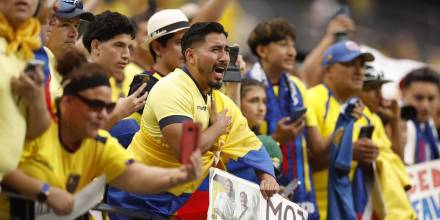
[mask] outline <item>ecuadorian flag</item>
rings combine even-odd
[[[353,127],[355,119],[351,116],[351,112],[350,108],[344,107],[337,120],[334,139],[331,145],[329,167],[328,190],[328,198],[327,219],[333,219],[356,220],[356,215],[354,209],[351,185],[349,176],[352,158],[352,143]],[[346,107],[351,103],[356,102],[356,99],[349,99],[345,105]]]
[[[154,195],[142,195],[130,193],[118,190],[114,188],[109,188],[108,201],[110,204],[137,211],[138,212],[152,212],[167,215],[173,215],[184,205],[194,192],[198,189],[209,173],[209,168],[214,166],[221,169],[226,170],[226,166],[231,159],[237,162],[243,167],[247,167],[270,174],[274,177],[274,171],[271,158],[258,139],[255,135],[249,128],[246,120],[236,105],[227,97],[215,89],[212,93],[212,97],[216,104],[217,112],[219,112],[226,108],[228,109],[228,115],[232,117],[232,122],[227,133],[219,137],[216,143],[212,146],[210,150],[204,153],[202,157],[202,166],[203,176],[198,180],[177,186],[169,190],[165,193]],[[151,159],[154,160],[154,164],[169,164],[166,162],[175,160],[172,155],[161,154],[159,150],[154,151],[154,146],[151,146]],[[126,219],[119,216],[110,216],[114,219]]]

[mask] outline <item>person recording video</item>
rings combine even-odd
[[[400,84],[404,104],[412,106],[416,109],[416,117],[407,121],[406,140],[406,144],[404,148],[404,160],[406,164],[414,164],[436,159],[440,158],[440,150],[438,133],[434,123],[433,119],[439,98],[440,86],[440,80],[439,73],[428,67],[424,67],[422,68],[416,69],[407,74],[401,81]]]

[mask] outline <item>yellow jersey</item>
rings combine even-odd
[[[242,115],[240,109],[225,95],[217,90],[213,90],[211,95],[203,96],[195,83],[189,74],[180,69],[175,69],[175,71],[158,81],[152,89],[148,97],[142,117],[141,122],[140,131],[136,133],[127,151],[138,161],[148,165],[154,165],[167,168],[178,167],[182,165],[172,152],[169,145],[166,143],[161,131],[162,128],[170,124],[183,122],[185,120],[190,120],[201,123],[202,127],[202,131],[208,128],[209,124],[211,104],[211,100],[215,101],[218,113],[226,107],[228,110],[227,115],[232,116],[232,123],[228,128],[229,132],[219,137],[217,141],[210,149],[202,155],[202,166],[203,174],[201,178],[195,181],[172,188],[168,192],[175,195],[179,195],[185,192],[190,193],[196,189],[207,175],[211,166],[215,165],[214,160],[219,161],[216,166],[224,168],[230,158],[235,160],[253,150],[258,150],[262,145],[253,132],[249,129],[246,118]]]
[[[329,91],[324,85],[321,84],[307,90],[307,94],[308,104],[307,108],[313,112],[317,125],[318,131],[322,137],[326,138],[333,133],[343,103],[340,103]],[[319,210],[320,219],[327,219],[327,213],[328,195],[327,191],[328,187],[328,168],[320,171],[314,171],[313,176],[313,180],[315,185],[317,202]],[[364,117],[355,122],[353,129],[353,142],[357,141],[360,127],[367,125],[368,123]],[[350,175],[350,180],[353,176],[353,174],[358,163],[353,160]]]
[[[116,139],[110,136],[107,131],[100,130],[97,137],[84,139],[79,149],[75,152],[71,152],[62,146],[59,140],[59,127],[57,123],[53,122],[47,131],[37,138],[33,140],[26,141],[18,168],[28,175],[40,180],[48,183],[52,186],[65,190],[71,193],[79,191],[94,179],[94,178],[105,174],[107,183],[111,182],[125,171],[128,165],[133,161],[129,155]],[[6,197],[0,197],[0,216],[8,216],[9,205]]]
[[[2,159],[0,161],[0,182],[6,173],[15,169],[19,161],[25,139],[26,131],[26,110],[22,99],[12,93],[11,86],[11,77],[18,77],[23,70],[26,64],[26,61],[18,57],[17,54],[6,55],[6,50],[8,43],[5,38],[0,37],[0,65],[2,68],[0,82],[0,131],[0,155],[2,155]]]
[[[33,140],[27,141],[24,148],[19,165],[19,168],[29,175],[41,180],[49,183],[53,186],[60,188],[73,193],[81,189],[97,177],[105,173],[107,182],[111,182],[125,170],[128,164],[132,161],[130,157],[116,139],[110,136],[108,132],[100,129],[96,138],[88,138],[84,139],[79,149],[75,152],[71,152],[62,145],[59,139],[59,127],[57,123],[53,122],[47,131],[41,136]]]

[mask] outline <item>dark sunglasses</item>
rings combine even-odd
[[[107,103],[104,102],[99,100],[92,100],[82,96],[78,94],[74,94],[74,96],[78,98],[84,103],[92,110],[98,112],[100,112],[105,108],[108,114],[110,114],[114,109],[116,105],[116,103],[115,102]]]
[[[67,13],[73,12],[76,9],[83,9],[83,2],[80,0],[62,0],[60,6],[61,7],[57,10],[60,12]]]

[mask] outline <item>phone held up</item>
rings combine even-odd
[[[38,66],[43,67],[45,63],[44,62],[44,61],[36,59],[32,59],[34,60],[30,60],[26,65],[25,70],[24,68],[24,73],[29,76],[32,80],[35,80],[35,73],[36,69]]]
[[[188,120],[183,123],[183,126],[182,135],[180,139],[180,162],[185,165],[190,163],[190,158],[192,154],[198,147],[199,140],[201,128],[201,124]]]
[[[135,92],[140,87],[145,83],[147,84],[147,85],[138,96],[139,97],[143,96],[146,92],[149,92],[152,88],[158,81],[156,78],[144,73],[139,74],[135,75],[130,85],[128,96],[129,96]],[[138,109],[138,113],[142,114],[143,110],[143,108],[139,110]]]
[[[340,8],[338,10],[333,17],[334,18],[340,15],[344,15],[345,16],[350,17],[350,10],[347,4],[341,4]],[[348,40],[348,37],[347,32],[343,31],[339,31],[334,33],[334,43],[336,43],[344,40]]]
[[[359,138],[366,138],[371,139],[372,137],[373,132],[375,127],[372,125],[369,125],[361,127],[359,135]]]
[[[307,112],[307,108],[303,107],[295,109],[292,113],[291,113],[289,121],[288,120],[287,124],[290,124],[296,121],[297,120]]]
[[[233,47],[230,47],[229,50],[230,61],[226,71],[225,72],[223,80],[225,82],[241,82],[241,78],[240,69],[238,65],[236,65],[239,53],[239,47],[237,46]]]
[[[401,107],[401,116],[400,114],[401,119],[406,120],[404,121],[413,120],[417,118],[417,112],[416,108],[410,105],[406,105]]]

